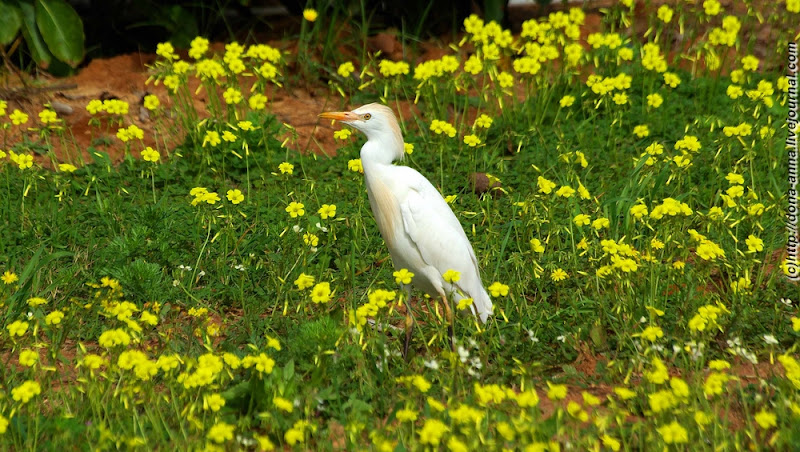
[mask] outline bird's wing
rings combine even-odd
[[[491,303],[481,281],[477,259],[470,243],[459,221],[439,192],[425,178],[415,171],[407,174],[408,189],[399,201],[405,232],[417,248],[425,263],[437,269],[440,275],[450,269],[461,272],[461,279],[456,285],[465,295],[474,299],[479,314],[484,321],[491,312]]]
[[[409,188],[399,202],[405,231],[416,245],[426,263],[435,267],[442,273],[451,268],[458,270],[453,264],[463,269],[468,262],[477,270],[477,260],[471,245],[468,240],[462,226],[449,206],[441,195],[426,178],[417,172],[405,174]]]

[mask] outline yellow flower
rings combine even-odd
[[[566,279],[568,276],[567,272],[560,268],[558,268],[552,272],[550,277],[553,281],[558,282]]]
[[[304,19],[310,22],[315,22],[318,17],[318,12],[314,9],[308,8],[303,11],[303,15]]]
[[[547,381],[548,388],[547,397],[552,400],[562,400],[567,397],[568,390],[566,385],[553,384]]]
[[[155,95],[150,95],[144,96],[143,105],[147,110],[153,111],[157,109],[159,107],[160,103],[159,98]]]
[[[445,134],[451,138],[456,135],[456,131],[455,127],[451,124],[445,121],[434,119],[431,123],[430,130],[437,134]]]
[[[657,430],[666,444],[683,444],[688,443],[688,431],[676,421],[671,422],[673,423],[657,428]]]
[[[224,398],[219,394],[214,393],[209,395],[204,396],[203,405],[204,410],[210,410],[215,413],[225,406],[226,402]]]
[[[206,39],[198,36],[191,41],[190,45],[190,49],[188,53],[191,58],[198,60],[206,53],[209,47],[209,41]]]
[[[476,75],[481,72],[483,68],[483,64],[480,59],[477,55],[474,54],[468,58],[464,65],[464,71],[473,75]]]
[[[643,338],[651,342],[655,342],[658,339],[663,337],[664,335],[663,331],[660,327],[656,326],[649,326],[639,335]]]
[[[570,95],[565,95],[560,99],[559,104],[560,106],[564,108],[569,107],[573,105],[575,100],[575,97]]]
[[[28,322],[17,320],[10,324],[5,328],[9,331],[9,336],[13,338],[15,336],[22,337],[27,331],[29,325]]]
[[[665,72],[663,75],[664,80],[665,84],[666,84],[672,88],[676,88],[681,82],[681,80],[678,75],[669,72]]]
[[[240,103],[243,99],[242,93],[238,90],[234,88],[230,87],[223,92],[223,97],[226,104],[230,105],[234,105]]]
[[[669,379],[669,375],[668,370],[666,366],[661,359],[656,357],[652,360],[651,364],[651,368],[644,371],[644,375],[647,380],[652,383],[658,385],[665,383]]]
[[[417,420],[418,416],[417,412],[413,410],[404,408],[405,409],[398,410],[396,414],[396,419],[401,422],[412,422]]]
[[[351,131],[348,129],[343,129],[335,131],[333,135],[335,139],[340,140],[345,140],[351,136]]]
[[[212,426],[209,430],[207,434],[207,438],[215,443],[220,444],[233,439],[234,426],[224,422],[220,422]]]
[[[210,144],[212,146],[217,146],[221,141],[220,136],[218,132],[209,130],[205,134],[202,146],[205,147],[206,143]]]
[[[650,106],[654,108],[658,108],[662,105],[663,101],[663,97],[659,94],[658,93],[654,93],[652,94],[648,94],[647,96],[647,100],[648,106]]]
[[[621,446],[620,441],[608,435],[609,434],[604,434],[601,438],[603,445],[615,452],[619,451]]]
[[[396,62],[389,60],[384,59],[379,62],[379,70],[381,74],[385,77],[390,77],[394,76],[405,75],[409,73],[410,67],[408,63],[402,61]]]
[[[553,188],[555,188],[556,184],[548,180],[541,176],[538,176],[537,183],[540,193],[548,194],[552,192]]]
[[[288,413],[292,413],[294,407],[292,402],[284,398],[277,396],[273,398],[273,405],[277,408]]]
[[[473,134],[469,134],[471,135],[466,135],[463,140],[465,144],[466,144],[471,147],[474,147],[480,144],[481,144],[481,142],[480,138]]]
[[[556,195],[561,197],[568,198],[575,194],[575,190],[569,186],[562,186],[556,191]]]
[[[311,276],[304,273],[301,273],[298,278],[294,281],[294,285],[295,284],[299,290],[303,290],[314,285],[315,277]]]
[[[289,174],[289,175],[293,174],[293,171],[294,165],[287,162],[282,162],[279,166],[279,171],[283,174]]]
[[[758,252],[763,250],[763,240],[751,234],[748,237],[745,242],[748,247],[748,252],[753,253]]]
[[[411,143],[404,143],[404,152],[409,155],[410,155],[413,153],[414,149],[414,145]]]
[[[741,61],[742,63],[742,68],[746,71],[754,71],[758,69],[759,61],[755,56],[751,55],[744,56]]]
[[[130,344],[131,339],[130,335],[122,329],[114,329],[112,330],[108,330],[103,332],[98,339],[99,345],[105,348],[112,348],[118,345],[126,346]]]
[[[260,93],[256,93],[251,96],[248,100],[249,107],[253,110],[261,110],[265,109],[267,100],[268,100],[266,96]]]
[[[331,205],[327,204],[323,204],[318,211],[319,215],[320,215],[321,219],[326,220],[326,219],[335,217],[336,213],[336,205],[332,204]]]
[[[777,417],[775,413],[769,412],[762,408],[755,416],[755,420],[762,429],[766,430],[777,426]]]
[[[499,84],[501,88],[511,88],[514,84],[514,79],[513,75],[512,75],[507,72],[501,72],[497,77]]]
[[[169,42],[162,43],[158,43],[157,46],[156,54],[167,60],[171,60],[180,58],[176,54],[173,45]]]
[[[44,124],[54,123],[58,121],[57,115],[55,111],[46,109],[39,113],[39,118],[41,123]]]
[[[64,312],[56,310],[52,312],[45,316],[45,321],[47,325],[56,325],[60,324],[64,317]]]
[[[591,221],[589,215],[583,214],[578,214],[573,218],[573,222],[578,226],[580,227],[582,226],[589,225]]]
[[[46,304],[47,300],[43,298],[39,297],[32,297],[34,298],[30,298],[27,300],[27,304],[32,307],[40,306]]]
[[[305,214],[304,208],[304,204],[296,202],[291,202],[285,209],[286,212],[289,213],[292,218],[301,217]]]
[[[434,446],[438,446],[444,434],[450,430],[444,423],[436,419],[426,419],[426,420],[423,426],[419,431],[420,441],[423,444]]]
[[[610,225],[610,220],[607,218],[598,218],[594,220],[593,220],[590,226],[596,230],[600,230],[604,228],[608,228]]]
[[[470,298],[463,298],[458,301],[456,308],[459,310],[464,310],[468,307],[472,305],[474,303],[474,299]]]
[[[39,354],[35,351],[30,349],[25,349],[20,352],[19,357],[19,364],[26,367],[31,367],[37,362],[39,358]]]
[[[647,125],[638,125],[634,127],[633,132],[637,137],[642,138],[649,136],[650,133],[649,128]]]
[[[719,14],[721,10],[721,6],[718,0],[704,0],[703,5],[704,11],[707,15],[711,16],[715,16]]]
[[[338,66],[337,73],[341,76],[345,78],[348,78],[355,70],[354,64],[351,62],[347,62],[343,63]]]
[[[280,343],[278,339],[267,336],[267,342],[266,346],[270,348],[272,348],[280,352],[281,348],[281,347]]]
[[[148,146],[141,153],[143,160],[154,163],[158,162],[160,156],[159,152],[155,150]]]
[[[354,172],[364,173],[363,172],[363,166],[361,160],[362,159],[352,159],[348,161],[348,169]]]
[[[316,247],[318,245],[319,239],[315,234],[306,232],[308,233],[304,233],[303,238],[305,244],[312,247]]]
[[[232,190],[228,190],[226,196],[229,201],[233,204],[237,204],[241,203],[244,199],[244,195],[242,193],[239,189],[234,189]]]
[[[661,21],[665,23],[669,23],[673,16],[673,10],[667,5],[662,5],[657,11],[657,16]]]
[[[509,286],[498,282],[493,282],[487,289],[493,297],[506,296],[509,294]]]
[[[330,288],[330,283],[326,282],[322,282],[315,285],[311,292],[311,298],[314,303],[325,303],[329,302],[332,296],[332,292]]]
[[[13,400],[20,402],[24,404],[31,400],[35,396],[41,394],[41,387],[39,383],[31,380],[27,380],[18,386],[12,389],[12,396]]]
[[[414,273],[404,268],[397,271],[393,272],[393,275],[397,284],[410,284],[414,275]]]
[[[533,252],[540,253],[544,253],[545,249],[541,242],[538,238],[532,238],[529,242],[532,248]]]
[[[636,393],[633,391],[627,388],[621,387],[616,387],[615,389],[614,387],[614,392],[623,400],[629,400],[635,397]]]
[[[8,116],[14,125],[21,125],[27,123],[29,116],[17,109],[16,109]]]
[[[450,269],[448,269],[448,270],[444,272],[443,277],[445,281],[452,284],[458,282],[460,279],[460,272]]]

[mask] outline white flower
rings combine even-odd
[[[792,304],[792,300],[788,298],[782,298],[781,297],[780,302],[787,306],[791,306]]]
[[[526,334],[527,332],[530,341],[534,343],[538,343],[539,341],[539,340],[535,335],[533,331],[534,330],[530,330],[526,329]]]
[[[776,338],[772,335],[771,334],[767,334],[763,336],[764,341],[769,345],[775,345],[779,343]]]
[[[429,361],[424,361],[424,366],[430,369],[434,370],[438,370],[439,366],[438,361],[435,360],[437,359],[432,359]]]
[[[460,344],[457,349],[457,352],[462,363],[466,363],[466,362],[469,357],[469,351],[462,346]]]
[[[556,338],[559,342],[565,343],[566,339],[566,337],[565,335],[561,335]]]

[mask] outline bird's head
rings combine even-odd
[[[389,107],[376,103],[371,103],[348,112],[325,112],[320,114],[320,118],[336,120],[362,131],[367,137],[368,141],[374,141],[381,144],[383,148],[392,153],[393,160],[401,160],[404,154],[402,133],[394,113]]]

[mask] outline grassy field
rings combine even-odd
[[[708,0],[658,8],[638,25],[628,0],[604,11],[601,31],[586,33],[584,12],[573,9],[525,22],[519,35],[473,16],[464,21],[462,34],[440,59],[392,61],[364,51],[357,57],[336,53],[335,23],[307,10],[299,40],[312,50],[300,56],[263,43],[230,44],[216,53],[199,37],[182,60],[168,43],[159,46],[151,82],[167,90],[144,98],[156,145],[145,147],[139,106],[113,100],[88,102],[95,145],[78,153],[73,137],[47,105],[21,106],[0,100],[0,317],[0,449],[283,450],[688,450],[791,449],[800,443],[800,364],[797,360],[799,291],[784,275],[788,79],[781,69],[800,7],[794,0],[776,4],[778,16],[750,7],[731,12]],[[365,138],[344,128],[334,134],[339,145],[335,158],[302,152],[294,128],[275,119],[267,93],[310,84],[337,110],[377,101],[404,112],[407,164],[427,176],[446,197],[474,246],[496,313],[485,325],[468,315],[456,315],[457,351],[450,352],[441,306],[417,292],[411,300],[418,322],[407,361],[401,356],[405,300],[367,201],[357,153]],[[757,58],[754,29],[764,20],[773,26],[766,57]],[[479,196],[469,182],[473,172],[485,173],[495,188]],[[105,148],[111,143],[125,151],[118,164]],[[210,99],[203,109],[194,99],[201,92]]]

